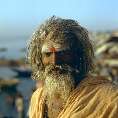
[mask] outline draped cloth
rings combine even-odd
[[[88,77],[82,80],[76,88],[77,89],[73,90],[69,98],[68,99],[64,108],[60,113],[57,118],[118,118],[118,87],[108,80],[101,77],[97,77],[89,76]],[[44,118],[45,100],[45,98],[43,92],[43,87],[41,87],[34,92],[31,99],[29,110],[29,118]]]

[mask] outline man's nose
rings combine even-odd
[[[54,65],[58,64],[58,57],[57,53],[53,52],[51,58],[51,64],[55,64]]]

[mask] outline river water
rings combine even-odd
[[[17,73],[11,70],[10,67],[0,67],[0,78],[5,79],[11,79],[15,78],[19,80],[20,82],[20,84],[18,84],[17,89],[22,95],[23,96],[25,111],[25,116],[27,113],[28,108],[29,104],[29,101],[33,91],[32,90],[34,89],[35,85],[35,81],[32,80],[31,77],[23,78],[25,77],[16,77]],[[21,49],[25,49],[27,46],[27,42],[28,40],[24,38],[25,39],[16,38],[18,39],[12,38],[14,39],[0,39],[0,48],[5,48],[8,50],[1,52],[0,50],[0,58],[11,59],[17,59],[26,57],[26,53],[25,51],[21,51]],[[3,98],[2,100],[2,95],[0,91],[0,105],[2,105],[4,106],[0,106],[0,114],[1,116],[1,111],[3,111],[3,115],[11,114],[11,110],[8,110],[8,108],[7,103],[6,105]]]

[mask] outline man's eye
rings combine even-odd
[[[59,53],[58,51],[58,55],[63,56],[64,55],[64,51],[60,51]]]
[[[57,53],[61,56],[68,55],[71,53],[68,51],[61,51]]]
[[[44,52],[44,56],[48,57],[52,54],[50,52],[46,52],[45,54]]]

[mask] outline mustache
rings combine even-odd
[[[60,74],[69,73],[79,73],[79,70],[70,66],[66,64],[61,65],[57,65],[49,64],[51,65],[47,65],[45,68],[45,72],[46,74],[50,74],[54,72],[56,72]]]
[[[64,74],[72,74],[76,75],[77,73],[77,76],[80,72],[78,69],[74,68],[69,65],[66,64],[56,65],[51,64],[46,66],[42,69],[37,71],[36,71],[32,73],[32,79],[37,80],[45,80],[46,76],[52,74],[59,74],[57,75],[61,74],[59,75]]]

